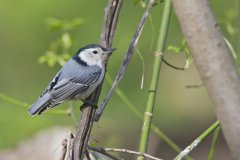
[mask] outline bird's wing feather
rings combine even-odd
[[[55,84],[55,85],[49,92],[52,96],[52,101],[50,106],[48,107],[54,106],[64,101],[72,98],[76,96],[76,95],[85,91],[92,85],[97,81],[100,76],[101,72],[95,72],[91,74],[85,74],[85,76],[78,77],[74,77],[69,79],[63,79]]]
[[[88,89],[89,87],[88,85],[84,85],[79,83],[77,83],[67,80],[61,80],[66,82],[61,82],[61,84],[56,86],[57,87],[55,87],[49,92],[52,96],[53,99],[52,99],[54,103],[57,102],[66,100],[71,98],[78,93],[80,93]]]
[[[94,85],[96,85],[96,83],[99,79],[101,74],[103,73],[101,68],[97,66],[94,66],[83,68],[73,61],[70,60],[70,61],[66,63],[64,67],[60,70],[49,84],[48,86],[38,100],[38,101],[33,104],[29,110],[30,115],[35,115],[36,113],[40,114],[44,111],[49,108],[51,108],[61,103],[66,100],[74,98],[78,94],[84,94],[84,90],[85,91],[90,87]]]
[[[43,95],[51,90],[52,90],[52,88],[56,85],[61,74],[61,70],[60,72],[58,72],[49,84],[48,86],[43,92],[40,97],[44,96]]]

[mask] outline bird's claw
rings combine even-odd
[[[93,102],[89,101],[85,101],[83,105],[80,106],[80,110],[83,111],[84,108],[88,107],[92,106],[90,107],[98,108],[97,104]]]

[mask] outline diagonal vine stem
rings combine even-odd
[[[113,93],[113,92],[122,78],[124,74],[131,59],[137,44],[140,36],[142,32],[144,26],[147,18],[152,7],[155,1],[156,0],[150,0],[146,9],[139,24],[135,33],[132,39],[127,52],[123,61],[122,65],[116,78],[108,94],[105,98],[99,109],[97,111],[95,117],[95,121],[99,121],[100,118],[109,100]]]
[[[195,148],[197,147],[199,143],[201,143],[202,140],[206,139],[206,137],[210,135],[216,128],[220,126],[220,122],[218,121],[217,121],[213,124],[206,130],[196,139],[188,146],[178,155],[173,159],[176,160],[180,160],[187,155]]]

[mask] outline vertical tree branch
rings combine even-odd
[[[192,51],[193,56],[200,74],[211,98],[214,103],[217,117],[220,120],[223,133],[234,157],[239,160],[240,156],[239,147],[240,149],[240,109],[240,79],[234,64],[230,51],[225,42],[222,34],[207,0],[172,0],[183,32],[187,40],[189,46]]]
[[[88,106],[83,109],[78,128],[76,136],[74,140],[73,149],[73,160],[82,160],[84,157],[89,139],[89,138],[93,124],[94,115],[95,115],[96,108],[92,106]],[[103,27],[101,35],[100,42],[104,47],[111,47],[112,42],[116,27],[119,14],[120,10],[123,0],[108,0],[108,3],[105,9],[105,13],[104,18]],[[91,96],[89,99],[97,104],[101,90],[102,86],[102,83]]]
[[[122,3],[123,0],[109,0],[106,8],[105,9],[105,13],[103,26],[102,31],[100,38],[100,42],[102,46],[107,48],[112,46],[113,39],[115,32],[117,24],[117,22],[118,18]]]
[[[166,41],[168,28],[171,12],[171,0],[165,0],[164,3],[164,7],[162,19],[160,27],[159,38],[157,44],[154,61],[152,75],[151,82],[150,82],[148,98],[147,103],[146,110],[144,114],[144,118],[143,123],[141,137],[139,149],[140,152],[145,153],[147,149],[147,146],[149,137],[149,133],[151,125],[152,118],[155,100],[160,72],[161,66],[163,59],[162,59]],[[145,158],[140,156],[139,158],[138,156],[138,160],[141,160]]]

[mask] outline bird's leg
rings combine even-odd
[[[97,104],[95,104],[97,103],[91,100],[87,99],[83,101],[84,103],[84,104],[80,106],[80,107],[81,112],[85,107],[91,106],[97,108],[98,108]]]

